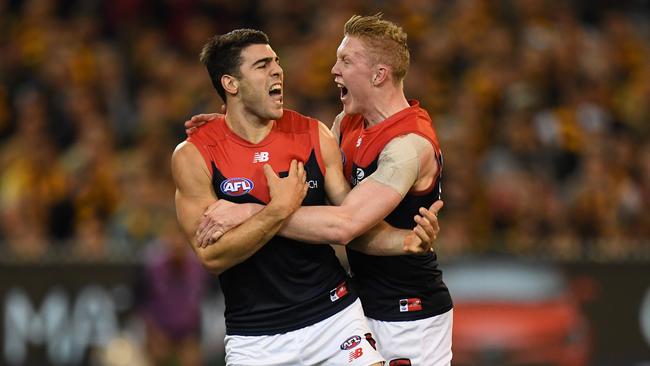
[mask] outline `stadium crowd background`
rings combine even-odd
[[[448,256],[490,252],[501,252],[566,259],[581,258],[650,258],[650,4],[646,1],[460,0],[406,0],[402,1],[182,0],[173,1],[131,0],[98,1],[0,0],[0,247],[4,259],[37,260],[70,252],[90,261],[125,255],[136,258],[150,241],[165,235],[175,223],[169,161],[174,146],[184,138],[183,122],[193,114],[218,110],[221,104],[197,55],[209,36],[243,26],[267,31],[285,69],[285,106],[330,123],[341,108],[330,71],[345,21],[354,13],[369,14],[383,11],[386,18],[403,25],[409,36],[411,64],[406,83],[407,96],[419,99],[435,120],[445,157],[443,192],[445,204],[438,250]]]

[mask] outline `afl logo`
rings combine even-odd
[[[220,190],[225,194],[232,196],[240,196],[246,194],[252,190],[254,186],[253,182],[247,178],[234,177],[226,180],[222,182],[220,186]]]
[[[360,336],[357,335],[350,337],[340,345],[341,350],[348,350],[353,348],[357,346],[361,343],[362,338]]]

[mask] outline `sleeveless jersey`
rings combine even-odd
[[[447,288],[443,282],[435,254],[394,256],[373,256],[349,249],[347,253],[353,274],[353,284],[361,299],[366,316],[377,320],[388,321],[398,321],[422,319],[441,314],[452,308],[451,298]],[[412,101],[409,108],[404,109],[375,126],[364,128],[364,117],[358,114],[347,115],[342,119],[340,129],[340,144],[344,157],[344,172],[353,187],[370,175],[377,169],[379,155],[387,143],[397,136],[413,133],[420,135],[430,141],[434,148],[440,169],[442,169],[442,157],[435,131],[428,113],[419,107],[418,101]],[[441,176],[439,172],[429,188],[421,192],[408,192],[401,202],[384,220],[390,224],[401,229],[412,229],[414,225],[412,217],[418,213],[418,207],[428,207],[440,197]]]
[[[336,313],[352,303],[357,297],[346,283],[346,274],[329,245],[313,245],[275,236],[250,258],[220,274],[219,278],[225,300],[226,333],[230,335],[271,335],[298,329],[318,322]],[[282,118],[276,121],[269,135],[259,143],[253,144],[244,140],[231,131],[222,116],[202,127],[188,139],[198,148],[212,174],[212,186],[218,198],[237,203],[252,203],[267,204],[270,199],[267,183],[262,166],[268,162],[281,177],[286,177],[291,160],[295,159],[304,163],[309,189],[302,205],[325,205],[325,200],[323,163],[320,152],[318,125],[316,120],[285,109]]]

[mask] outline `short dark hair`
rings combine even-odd
[[[213,85],[225,103],[226,101],[226,94],[221,82],[221,77],[225,74],[240,77],[239,69],[242,63],[241,56],[241,51],[249,45],[258,44],[269,44],[269,38],[264,32],[252,29],[238,29],[222,35],[216,35],[205,44],[200,55],[200,60],[206,67],[210,76]]]

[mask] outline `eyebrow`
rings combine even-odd
[[[256,61],[252,64],[252,67],[254,67],[259,64],[261,63],[266,64],[274,60],[279,60],[279,57],[275,56],[276,57],[268,57],[260,59]]]

